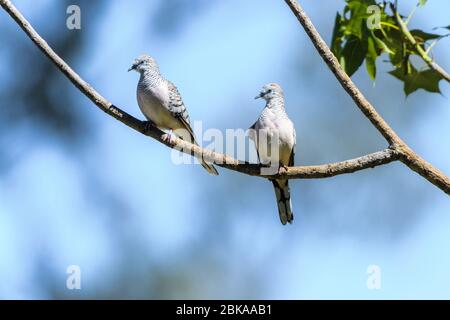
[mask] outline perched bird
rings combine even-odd
[[[296,141],[296,135],[294,126],[287,114],[285,108],[284,94],[282,88],[277,83],[271,83],[264,86],[261,92],[255,99],[262,98],[266,101],[266,105],[258,119],[250,128],[249,134],[250,138],[254,141],[258,156],[261,163],[274,165],[273,162],[277,161],[278,169],[278,173],[286,172],[286,166],[294,166],[294,152]],[[291,202],[289,185],[287,179],[272,179],[278,206],[279,216],[282,224],[285,225],[287,222],[292,223],[293,219],[293,214]]]
[[[147,119],[155,124],[158,128],[173,131],[183,139],[198,145],[191,127],[188,113],[181,96],[175,85],[161,75],[157,61],[148,55],[143,54],[136,59],[128,71],[134,70],[140,73],[140,78],[137,87],[137,100],[141,111]],[[203,159],[199,159],[202,166],[210,173],[214,175],[218,175],[217,171],[213,165],[206,163]],[[171,140],[170,133],[162,138]]]

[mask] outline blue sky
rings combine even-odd
[[[95,128],[81,152],[76,152],[48,133],[46,129],[24,120],[23,125],[14,129],[19,137],[8,145],[7,154],[21,155],[0,178],[0,298],[52,298],[52,287],[70,298],[103,297],[117,289],[120,276],[125,274],[133,279],[121,297],[202,298],[262,298],[275,299],[348,298],[381,299],[450,297],[450,258],[446,251],[450,243],[450,202],[448,196],[402,165],[397,163],[355,174],[325,180],[295,181],[291,183],[296,220],[294,225],[286,227],[279,225],[273,193],[268,182],[221,170],[219,178],[207,176],[199,166],[175,166],[170,161],[170,150],[120,124],[93,107],[77,90],[65,98],[77,100],[79,109]],[[385,148],[385,143],[353,104],[315,52],[295,18],[282,1],[221,1],[192,12],[175,32],[161,36],[152,22],[160,1],[114,1],[98,14],[96,27],[83,19],[81,32],[89,32],[81,53],[69,64],[110,101],[141,118],[135,99],[137,74],[125,72],[135,57],[144,52],[152,54],[159,62],[163,74],[177,85],[193,119],[202,119],[207,128],[248,128],[254,121],[264,105],[252,99],[266,82],[279,82],[285,88],[288,112],[296,125],[298,141],[296,163],[315,164],[347,159]],[[400,82],[385,73],[389,68],[379,62],[379,75],[375,87],[361,69],[353,79],[397,132],[412,148],[448,175],[450,171],[449,85],[441,82],[442,96],[419,91],[405,100]],[[60,29],[61,34],[72,32],[44,17],[44,12],[63,16],[66,12],[52,12],[54,0],[40,1],[30,7],[27,1],[14,1],[39,32]],[[327,5],[317,5],[316,1],[301,1],[325,39],[329,42],[336,10],[342,10],[342,4],[327,0]],[[448,1],[432,1],[418,11],[413,23],[426,30],[439,25],[448,25]],[[82,272],[82,291],[65,290],[66,267],[73,264],[80,265]],[[381,270],[381,290],[367,290],[368,265],[379,265]],[[444,68],[450,69],[447,37],[436,46],[435,57]],[[151,285],[163,277],[151,268],[165,269],[170,278],[167,291],[159,291]],[[0,79],[10,81],[17,76],[0,65]],[[2,12],[1,26],[16,27]],[[9,32],[8,36],[27,42],[23,33]],[[6,48],[0,48],[0,58],[13,59]],[[28,54],[40,56],[39,52],[30,45]]]

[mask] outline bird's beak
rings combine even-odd
[[[128,70],[128,72],[135,69],[136,67],[137,66],[133,64]]]
[[[263,97],[263,92],[260,93],[260,94],[255,97],[255,99],[258,99]]]

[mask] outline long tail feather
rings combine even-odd
[[[282,224],[284,225],[287,223],[292,223],[293,219],[294,219],[290,195],[290,191],[289,187],[288,180],[272,180],[275,191],[280,219]]]
[[[213,175],[217,175],[219,174],[215,167],[211,164],[206,163],[204,160],[199,160],[201,161],[201,165],[211,174]]]

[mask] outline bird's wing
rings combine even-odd
[[[296,145],[296,132],[294,127],[293,129],[293,133],[294,145],[293,143],[291,154],[289,160],[289,166],[294,166],[295,149]]]
[[[169,81],[167,81],[169,93],[169,98],[168,109],[171,114],[182,123],[183,127],[187,130],[191,137],[192,143],[198,145],[192,128],[191,128],[189,116],[186,108],[182,100],[182,98],[177,88],[174,84]],[[200,157],[199,160],[202,166],[210,173],[214,175],[218,175],[217,171],[213,165],[208,163]]]
[[[258,145],[258,134],[256,131],[256,126],[258,121],[256,121],[249,129],[251,130],[249,136],[254,142],[255,148],[257,154],[258,160],[258,162],[261,162],[259,154]]]
[[[167,81],[169,93],[169,101],[167,106],[170,113],[182,123],[185,128],[189,133],[194,143],[196,143],[195,135],[191,127],[190,122],[189,115],[185,106],[182,99],[181,95],[178,90],[176,86],[171,82]]]

